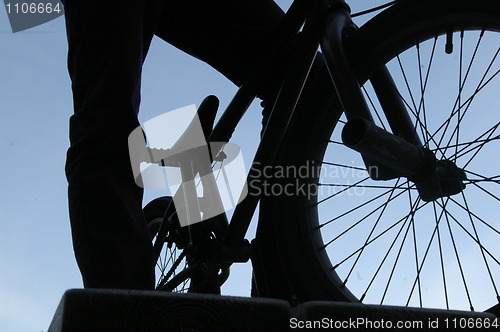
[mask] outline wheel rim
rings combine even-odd
[[[426,147],[434,151],[438,159],[449,159],[465,170],[468,178],[464,192],[426,203],[419,198],[414,184],[404,179],[382,182],[369,180],[360,156],[340,144],[340,132],[343,126],[339,124],[334,132],[322,163],[319,192],[317,203],[320,230],[324,245],[320,250],[326,250],[336,273],[349,290],[365,303],[389,304],[457,309],[485,310],[499,302],[500,275],[499,246],[500,235],[495,217],[500,214],[498,194],[499,176],[495,167],[498,163],[499,117],[493,108],[500,104],[498,97],[500,61],[498,33],[478,31],[459,31],[453,34],[454,50],[452,54],[445,54],[446,35],[430,39],[407,50],[387,64],[417,127],[417,131]],[[379,127],[387,127],[370,87],[367,83],[363,88]],[[412,73],[406,68],[418,68]]]

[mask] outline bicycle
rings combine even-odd
[[[385,9],[359,28],[352,23],[349,6],[342,0],[294,0],[279,29],[279,40],[267,59],[238,91],[217,124],[213,126],[217,105],[215,97],[208,97],[198,111],[207,142],[227,142],[256,94],[255,89],[284,49],[293,48],[295,56],[289,65],[275,102],[264,107],[272,110],[247,179],[262,191],[264,182],[282,188],[303,185],[309,190],[291,195],[248,195],[235,209],[230,221],[222,214],[187,227],[181,227],[171,197],[161,197],[149,203],[144,210],[154,244],[160,274],[157,288],[161,290],[217,293],[229,274],[231,263],[252,260],[254,271],[252,295],[285,299],[293,304],[313,300],[330,300],[477,310],[498,310],[500,299],[497,283],[500,272],[497,217],[499,208],[495,187],[500,180],[493,170],[498,151],[498,118],[493,109],[498,96],[500,3],[493,0],[396,0],[373,10]],[[327,80],[333,83],[328,100],[314,101],[315,88],[304,83],[311,78],[319,44],[330,75]],[[294,176],[264,178],[261,171],[267,167],[271,170],[304,168],[313,170],[298,181]],[[244,239],[252,217],[260,200],[260,217],[257,236],[251,243]],[[209,166],[191,165],[190,179]],[[334,154],[336,148],[350,151],[356,157]],[[222,150],[211,150],[211,161],[216,162]],[[473,210],[473,203],[488,207],[488,211]],[[454,79],[446,80],[448,68],[456,71]],[[414,67],[405,70],[404,63],[412,63]],[[443,89],[449,82],[453,89]],[[324,182],[333,177],[336,182]]]

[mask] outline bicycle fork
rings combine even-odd
[[[326,21],[325,32],[321,41],[321,47],[325,57],[329,71],[348,121],[342,132],[342,139],[345,145],[361,153],[370,177],[375,180],[387,180],[401,177],[405,177],[414,182],[423,201],[431,201],[435,199],[460,193],[466,186],[462,183],[466,179],[465,172],[449,160],[437,160],[433,152],[423,146],[417,134],[416,129],[386,67],[382,66],[369,77],[393,133],[387,131],[376,126],[368,107],[355,74],[352,69],[345,50],[345,42],[349,35],[355,31],[356,27],[350,18],[350,9],[344,0],[329,0],[328,4],[330,11]]]

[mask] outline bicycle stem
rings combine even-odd
[[[356,28],[350,17],[350,9],[344,1],[333,1],[330,7],[330,12],[326,20],[325,31],[321,40],[321,46],[327,65],[331,77],[345,113],[348,120],[357,117],[361,117],[373,122],[372,117],[361,91],[357,78],[352,70],[346,54],[344,45],[345,35]]]

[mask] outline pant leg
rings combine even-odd
[[[191,0],[187,6],[181,1],[168,1],[165,13],[160,20],[156,34],[165,41],[207,63],[220,72],[237,85],[241,85],[252,72],[259,61],[267,55],[270,48],[276,40],[275,31],[285,14],[273,0]]]
[[[102,288],[152,289],[154,285],[154,261],[151,243],[142,212],[142,189],[136,186],[131,170],[128,152],[128,135],[138,125],[137,116],[140,98],[140,80],[142,65],[152,38],[162,3],[157,0],[109,0],[105,1],[91,0],[64,0],[69,49],[68,66],[72,84],[75,114],[70,118],[70,147],[67,155],[66,172],[69,184],[69,204],[74,250],[78,265],[82,274],[85,287]]]

